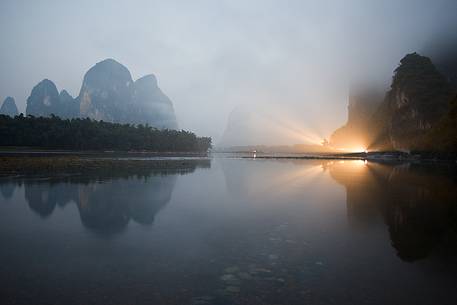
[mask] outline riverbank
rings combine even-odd
[[[454,154],[439,154],[433,153],[411,154],[400,152],[372,152],[364,153],[307,155],[303,154],[272,154],[260,153],[227,154],[215,153],[211,154],[181,153],[129,152],[98,152],[76,151],[58,151],[16,150],[6,151],[0,149],[0,176],[25,175],[70,174],[102,173],[107,174],[145,175],[153,171],[165,171],[169,170],[185,172],[200,167],[206,168],[210,167],[212,157],[254,159],[298,159],[321,160],[364,160],[381,163],[450,163],[455,164],[457,159]]]
[[[64,156],[94,157],[99,158],[103,157],[106,158],[115,158],[119,157],[124,158],[140,158],[163,157],[207,157],[207,152],[168,152],[166,151],[162,152],[143,150],[130,150],[126,151],[118,150],[70,150],[48,149],[39,149],[32,147],[0,147],[0,157],[15,157],[13,156],[21,157],[25,156],[32,157]]]
[[[241,158],[272,159],[304,159],[327,160],[364,160],[376,162],[440,162],[453,163],[457,162],[457,153],[426,152],[418,152],[410,153],[394,151],[392,152],[376,152],[344,153],[335,154],[333,153],[309,154],[285,154],[263,153],[241,153],[234,155]]]
[[[66,156],[36,156],[32,157],[24,156],[0,156],[0,176],[23,175],[69,174],[76,174],[103,173],[109,174],[112,173],[130,175],[146,175],[152,171],[165,171],[169,170],[185,172],[200,167],[206,168],[210,167],[210,160],[204,157],[184,158],[164,158],[148,159],[122,158],[118,157],[114,158],[110,158],[106,156],[102,158],[72,155]]]

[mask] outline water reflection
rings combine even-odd
[[[64,207],[69,204],[76,204],[82,224],[92,232],[102,235],[109,235],[123,231],[131,220],[142,225],[151,225],[157,213],[170,201],[176,181],[178,175],[191,173],[198,167],[210,167],[210,160],[187,161],[173,169],[149,170],[144,172],[140,175],[133,175],[129,173],[113,171],[107,174],[61,177],[23,178],[7,179],[0,182],[2,196],[6,199],[11,198],[16,184],[23,184],[25,197],[30,209],[41,217],[45,219],[51,216],[55,210],[56,206]]]
[[[62,207],[71,201],[78,202],[78,197],[77,184],[73,184],[69,181],[63,182],[54,181],[50,183],[45,180],[37,180],[35,181],[25,180],[21,182],[24,184],[25,194],[25,198],[31,210],[32,210],[43,218],[49,217],[54,211],[56,206],[58,205]]]
[[[375,163],[356,162],[328,162],[323,165],[335,180],[346,187],[347,197],[347,210],[349,223],[355,226],[363,224],[368,224],[380,214],[388,227],[392,245],[396,250],[399,257],[407,262],[425,258],[434,253],[442,255],[448,255],[456,252],[457,230],[457,194],[456,171],[455,166],[432,164],[403,164],[391,165]]]
[[[135,179],[120,179],[105,181],[102,183],[83,185],[77,185],[78,197],[77,204],[80,214],[82,223],[88,228],[99,233],[115,233],[124,230],[130,220],[132,220],[143,225],[149,225],[153,223],[155,215],[170,201],[172,193],[176,180],[176,173],[169,172],[165,175],[152,175],[146,180],[139,182]]]
[[[11,182],[7,182],[5,183],[0,183],[0,193],[4,199],[9,200],[12,196],[15,190],[16,184]]]
[[[387,164],[353,160],[313,161],[293,160],[257,161],[249,166],[238,160],[220,160],[224,174],[227,190],[236,201],[243,204],[258,201],[267,198],[281,204],[297,193],[308,190],[316,179],[320,179],[328,172],[332,178],[346,188],[346,213],[349,227],[362,231],[376,226],[381,221],[387,225],[392,246],[403,261],[413,261],[425,258],[433,254],[442,255],[451,255],[457,253],[457,178],[456,166],[451,164]],[[319,198],[325,196],[326,189],[322,188]],[[306,201],[313,200],[308,193]]]
[[[303,183],[311,182],[324,174],[321,161],[311,160],[282,160],[272,160],[241,161],[236,159],[221,159],[219,162],[223,170],[227,191],[235,198],[251,199],[261,197],[266,195],[275,196],[281,193],[290,192],[292,187],[298,182]],[[248,167],[246,162],[251,162]]]
[[[177,170],[152,171],[145,173],[95,173],[88,175],[0,180],[0,186],[9,183],[16,186],[7,204],[0,200],[0,261],[5,262],[0,273],[0,294],[5,304],[130,304],[134,295],[136,304],[351,304],[454,304],[457,296],[455,291],[456,257],[456,177],[454,167],[405,164],[384,164],[356,161],[288,160],[216,159],[210,170],[194,170],[197,165]],[[416,291],[427,291],[426,295],[418,295]],[[154,230],[144,229],[152,224]]]

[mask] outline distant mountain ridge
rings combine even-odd
[[[113,59],[106,59],[96,64],[88,70],[84,76],[79,95],[74,99],[65,89],[59,93],[54,83],[46,78],[34,87],[27,101],[26,115],[49,117],[53,114],[63,118],[89,118],[99,121],[118,123],[143,124],[158,128],[177,129],[178,126],[172,102],[159,88],[155,76],[151,74],[134,81],[128,69]]]

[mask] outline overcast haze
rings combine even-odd
[[[46,77],[55,82],[59,90],[66,89],[74,96],[78,95],[84,73],[97,62],[107,58],[113,58],[125,65],[136,79],[151,72],[157,76],[160,87],[173,101],[180,127],[204,135],[212,136],[217,143],[224,130],[230,112],[241,105],[280,116],[281,120],[303,129],[310,130],[320,137],[328,136],[331,131],[344,123],[346,114],[348,83],[361,79],[387,86],[393,71],[399,60],[408,52],[419,51],[437,36],[443,36],[457,29],[456,23],[457,1],[361,1],[187,1],[0,1],[0,33],[2,46],[0,60],[0,99],[13,95],[20,111],[25,111],[25,102],[33,86]]]

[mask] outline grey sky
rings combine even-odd
[[[2,100],[9,95],[15,97],[20,111],[25,111],[25,101],[33,86],[45,77],[54,80],[59,90],[66,89],[74,96],[78,95],[84,73],[98,61],[111,57],[127,66],[135,79],[149,73],[156,73],[161,89],[173,100],[180,127],[218,139],[224,130],[227,118],[234,107],[244,105],[279,115],[285,120],[324,137],[343,123],[346,117],[347,85],[352,79],[368,79],[387,84],[398,61],[408,52],[419,51],[435,36],[456,30],[457,0],[361,1],[272,1],[266,0],[210,1],[19,1],[0,0],[0,37],[2,46],[0,60],[0,96]]]

